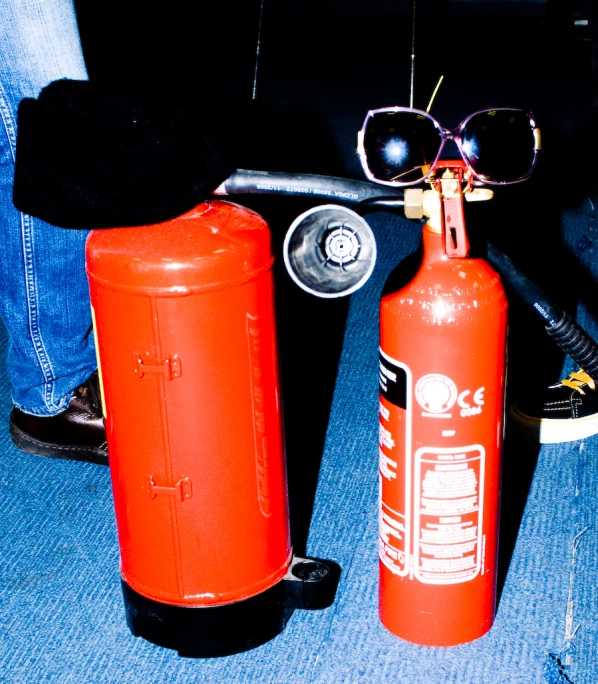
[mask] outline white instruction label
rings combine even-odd
[[[407,366],[391,358],[381,351],[379,368],[380,390],[379,457],[380,493],[379,524],[379,554],[381,562],[395,575],[405,576],[410,573],[409,554],[412,534],[411,525],[411,406],[411,372]]]
[[[407,574],[408,570],[407,558],[405,549],[407,533],[405,525],[406,523],[405,516],[391,509],[381,501],[381,507],[379,521],[379,554],[382,561],[394,574],[401,575]]]
[[[482,554],[482,534],[485,451],[481,444],[457,448],[421,448],[415,453],[414,474],[414,576],[423,583],[450,584],[464,582],[472,579],[480,573]]]

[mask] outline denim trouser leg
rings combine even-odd
[[[86,74],[72,0],[0,0],[0,314],[9,333],[7,365],[15,405],[27,412],[39,415],[54,415],[67,407],[72,391],[89,377],[96,365],[90,314],[88,286],[84,268],[86,231],[67,230],[54,227],[16,210],[12,203],[16,134],[16,117],[18,104],[23,97],[36,97],[41,89],[51,81],[61,78],[86,79]]]

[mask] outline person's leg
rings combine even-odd
[[[55,416],[68,410],[75,389],[87,381],[96,367],[87,282],[84,266],[86,231],[67,230],[52,226],[16,210],[12,202],[18,105],[23,97],[37,97],[41,89],[51,81],[63,78],[86,79],[86,73],[72,0],[3,0],[0,4],[0,190],[0,314],[9,334],[7,366],[16,412],[39,417]],[[55,455],[68,457],[63,450]]]

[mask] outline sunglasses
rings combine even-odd
[[[482,110],[471,114],[453,131],[445,129],[428,113],[420,110],[400,107],[369,110],[358,136],[358,151],[363,169],[369,180],[389,186],[407,186],[424,181],[433,174],[447,141],[454,141],[467,168],[475,180],[485,184],[496,185],[520,182],[529,178],[535,165],[540,145],[540,133],[530,112],[513,108],[502,108]]]

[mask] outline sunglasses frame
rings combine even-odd
[[[418,109],[397,106],[369,110],[358,134],[358,153],[363,170],[370,181],[387,186],[400,187],[415,185],[427,181],[434,174],[444,148],[447,141],[451,140],[455,142],[465,166],[474,179],[483,185],[508,185],[528,180],[535,167],[540,147],[540,132],[536,125],[533,115],[530,111],[511,107],[488,108],[476,111],[468,116],[453,130],[443,128],[437,120],[429,113]],[[421,179],[404,182],[395,180],[385,181],[377,179],[371,172],[367,163],[364,141],[365,132],[369,120],[378,114],[408,112],[423,116],[431,120],[441,137],[439,150],[430,168]],[[513,180],[505,181],[492,181],[479,176],[474,170],[462,147],[461,135],[471,119],[478,115],[496,111],[511,111],[523,113],[528,117],[534,138],[534,156],[529,170],[525,175]]]

